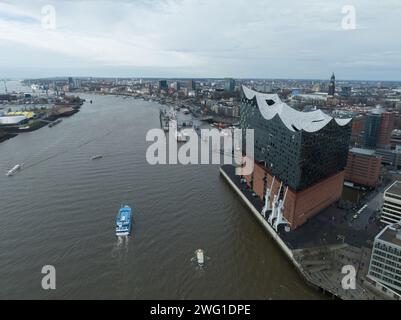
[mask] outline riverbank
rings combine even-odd
[[[18,135],[16,134],[5,132],[0,130],[0,143],[10,139],[16,136]]]
[[[45,126],[46,126],[60,118],[70,117],[79,111],[81,106],[76,104],[70,106],[65,104],[49,109],[42,109],[37,111],[40,117],[32,119],[27,122],[22,124],[3,126],[0,127],[0,143],[6,140],[13,138],[22,133],[35,131],[40,129]]]
[[[84,93],[96,94],[104,96],[116,96],[125,98],[132,98],[136,99],[150,102],[154,102],[164,106],[176,108],[184,108],[188,109],[191,114],[197,119],[201,121],[205,121],[210,123],[223,124],[228,126],[235,125],[239,123],[239,117],[224,116],[224,115],[212,113],[203,113],[201,104],[193,99],[189,98],[176,98],[166,97],[154,95],[152,96],[147,94],[112,92],[103,92],[81,91]]]

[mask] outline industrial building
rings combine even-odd
[[[268,208],[272,209],[275,203],[281,202],[283,213],[282,217],[291,229],[295,229],[304,223],[310,218],[340,198],[342,191],[344,179],[344,170],[346,166],[351,129],[351,119],[336,119],[331,117],[319,110],[311,112],[301,112],[292,108],[280,100],[277,94],[265,94],[257,92],[243,86],[244,95],[242,100],[240,125],[242,129],[254,129],[254,160],[256,165],[253,173],[245,178],[248,183],[259,197],[264,200],[268,199]]]
[[[17,125],[22,124],[28,121],[28,119],[26,116],[22,115],[17,115],[19,116],[0,116],[0,126],[13,126]]]

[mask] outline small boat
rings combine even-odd
[[[92,157],[91,160],[95,160],[103,158],[103,156],[101,155],[96,155]]]
[[[189,137],[183,132],[182,131],[178,131],[176,134],[177,142],[187,142]]]
[[[18,164],[16,165],[10,170],[6,173],[6,176],[13,176],[17,171],[21,170],[24,164]]]
[[[205,261],[204,255],[204,251],[202,249],[198,249],[197,251],[196,249],[196,258],[199,265],[199,266],[203,266]]]
[[[116,221],[116,235],[119,236],[127,236],[131,233],[132,215],[132,211],[130,207],[126,205],[121,207],[117,216]]]

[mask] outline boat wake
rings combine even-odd
[[[209,261],[210,259],[211,258],[205,255],[205,251],[201,249],[197,249],[194,253],[195,253],[195,256],[191,258],[191,262],[199,273],[203,273],[206,267],[206,261]]]
[[[93,138],[82,143],[74,147],[69,148],[66,150],[61,151],[55,154],[49,156],[45,158],[30,164],[24,167],[24,170],[26,170],[34,167],[44,163],[50,160],[71,152],[71,151],[79,149],[89,144],[105,137],[111,134],[113,132],[109,131],[106,133],[98,137]],[[25,159],[26,162],[29,162],[29,158]]]
[[[123,256],[124,252],[128,252],[129,238],[129,236],[119,236],[118,235],[117,240],[112,249],[111,255],[113,259],[121,259]]]

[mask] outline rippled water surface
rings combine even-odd
[[[52,128],[45,127],[35,132],[22,134],[15,138],[0,144],[0,298],[24,298],[165,299],[243,299],[322,298],[314,290],[307,287],[285,257],[220,176],[217,165],[194,165],[152,166],[147,164],[145,156],[147,147],[145,136],[149,128],[159,128],[159,105],[151,102],[108,96],[87,95],[83,97],[94,104],[85,103],[80,112]],[[134,209],[133,235],[126,241],[118,241],[114,232],[115,217],[121,204],[130,204]],[[57,272],[56,291],[46,291],[41,288],[41,268],[45,265],[54,265]],[[209,258],[204,269],[197,269],[191,260],[197,248],[203,248]],[[4,175],[16,163],[25,163],[24,169],[12,178]],[[102,159],[91,161],[91,156],[102,154]]]

